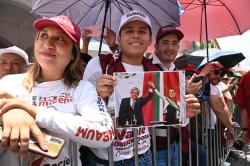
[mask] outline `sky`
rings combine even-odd
[[[242,61],[239,65],[239,67],[244,67],[242,68],[250,69],[250,30],[246,31],[248,32],[243,33],[243,35],[233,36],[221,38],[217,39],[218,42],[221,49],[225,50],[229,50],[242,52],[246,59]]]

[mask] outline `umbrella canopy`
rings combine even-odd
[[[245,57],[241,52],[231,51],[226,51],[220,50],[218,51],[213,54],[209,56],[209,61],[217,61],[221,63],[224,67],[224,68],[228,69],[232,67],[233,67],[239,63],[243,60],[245,59]],[[207,65],[207,58],[205,58],[198,67],[198,68],[202,68],[206,63]],[[205,54],[205,51],[204,52]]]
[[[150,18],[153,29],[153,38],[154,38],[159,28],[162,26],[168,25],[179,26],[179,8],[177,0],[63,0],[32,0],[32,12],[37,14],[41,16],[49,17],[62,14],[69,17],[80,26],[81,30],[85,27],[96,25],[102,26],[104,22],[106,26],[108,26],[117,33],[120,22],[121,16],[129,11],[134,10],[138,10],[143,12],[147,14]]]
[[[175,63],[175,67],[178,68],[185,68],[190,64],[194,65],[197,68],[204,58],[203,56],[197,56],[184,54],[184,55],[181,56],[177,58],[176,59],[174,63]]]
[[[178,0],[184,9],[184,13],[182,14],[180,19],[181,24],[180,29],[185,35],[185,40],[200,41],[205,41],[222,37],[236,35],[240,35],[250,28],[249,14],[250,4],[249,0]]]

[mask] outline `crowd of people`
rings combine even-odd
[[[138,166],[153,165],[152,159],[151,134],[149,127],[144,126],[143,119],[137,120],[138,138],[146,138],[138,140],[138,145],[134,145],[134,141],[130,141],[133,136],[133,128],[115,128],[116,121],[112,112],[114,105],[114,89],[116,82],[113,72],[175,71],[186,70],[185,90],[186,114],[188,118],[197,117],[204,114],[207,118],[209,134],[214,135],[214,129],[218,119],[227,129],[229,139],[233,140],[237,137],[233,128],[233,115],[236,109],[234,102],[238,103],[241,114],[241,125],[243,132],[243,142],[250,143],[250,130],[249,111],[248,81],[249,73],[245,74],[241,80],[218,62],[211,62],[205,65],[200,72],[190,65],[184,68],[177,69],[174,63],[179,49],[180,43],[184,36],[181,31],[170,25],[163,26],[159,29],[155,39],[152,38],[152,27],[149,17],[143,12],[134,10],[122,16],[117,34],[107,27],[107,34],[104,38],[113,53],[107,54],[102,54],[93,58],[88,53],[88,46],[91,39],[91,29],[86,29],[81,33],[80,28],[69,18],[65,16],[58,16],[36,20],[33,25],[36,31],[34,43],[34,56],[30,64],[28,55],[22,50],[16,46],[0,49],[0,112],[2,128],[2,134],[0,152],[0,165],[7,165],[14,166],[18,165],[18,156],[13,154],[28,156],[29,165],[59,165],[64,162],[71,166],[70,140],[77,143],[78,153],[78,165],[109,165],[109,157],[108,148],[111,144],[114,165],[134,165],[134,146],[138,146]],[[180,136],[179,132],[192,133],[187,127],[163,127],[156,127],[156,158],[158,166],[166,166],[170,162],[172,166],[185,165],[186,160],[180,163],[180,154],[187,155],[188,148],[185,143],[189,140],[189,134],[184,134]],[[58,157],[53,159],[29,152],[29,140],[34,136],[42,150],[47,151],[48,145],[44,138],[43,131],[65,139],[66,143]],[[121,127],[131,122],[137,114],[133,112],[135,107],[142,107],[143,99],[139,97],[139,91],[137,87],[127,90],[131,95],[131,99],[127,98],[122,101],[118,123]],[[179,109],[174,90],[170,88],[168,97],[162,96],[150,81],[148,101],[152,99],[154,93],[160,96],[165,103],[165,112],[174,112],[167,116],[168,121],[174,120]],[[199,165],[207,165],[206,146],[202,144],[199,137]],[[151,60],[143,56],[152,40],[156,40],[155,51]],[[200,109],[205,102],[209,104],[212,109]],[[196,153],[196,144],[192,142],[192,153]],[[80,48],[80,40],[81,36],[83,40],[82,50]],[[196,141],[192,137],[190,141]],[[79,157],[81,152],[83,157]]]

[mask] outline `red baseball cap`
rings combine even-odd
[[[212,61],[213,69],[216,70],[220,70],[224,68],[222,64],[221,66],[221,64],[217,62],[218,63],[213,63]]]
[[[62,15],[58,15],[60,16],[56,16],[49,18],[44,18],[37,20],[33,23],[33,27],[37,30],[39,31],[41,29],[46,26],[56,26],[60,28],[75,42],[79,45],[81,36],[81,32],[79,26],[72,21],[71,19],[66,16]]]
[[[196,74],[200,74],[199,73],[198,69],[197,71],[194,65],[192,64],[188,64],[187,67],[183,68],[180,68],[179,70],[192,71],[196,73]]]
[[[184,34],[179,30],[172,26],[163,26],[165,27],[161,27],[158,31],[156,37],[156,42],[157,42],[164,36],[168,34],[174,34],[178,37],[179,41],[184,37]]]

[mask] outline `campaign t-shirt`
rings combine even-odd
[[[71,155],[78,155],[78,165],[81,164],[79,151],[77,154],[70,154],[70,140],[77,142],[77,150],[82,145],[99,148],[109,147],[114,136],[112,128],[113,125],[112,120],[107,111],[103,101],[97,94],[95,87],[87,81],[80,81],[76,88],[69,88],[64,85],[63,80],[60,80],[38,83],[34,85],[31,92],[29,92],[24,88],[22,84],[26,74],[19,74],[17,75],[10,75],[0,80],[0,91],[4,90],[21,99],[40,108],[36,115],[36,121],[39,127],[46,129],[48,132],[65,140],[65,144],[58,158],[54,159],[43,157],[41,164],[44,165],[65,165],[70,166],[72,162],[71,159]],[[10,165],[8,161],[10,159],[13,165],[18,165],[18,158],[14,156],[9,150],[2,153],[4,154],[0,158],[0,165]],[[30,164],[41,156],[40,155],[32,154],[27,157]]]
[[[126,128],[122,129],[116,129],[116,136],[113,142],[113,157],[114,161],[118,161],[132,158],[134,155],[133,139],[133,135],[132,128]],[[88,64],[85,70],[83,79],[89,80],[92,84],[96,85],[97,80],[99,80],[103,74],[100,64],[99,59],[99,57],[94,57]],[[143,126],[141,127],[137,127],[138,135],[138,154],[142,154],[149,150],[150,146],[150,136],[148,128]],[[106,160],[108,160],[108,149],[97,148],[91,148],[90,150],[99,158]],[[143,66],[141,65],[137,66],[124,63],[122,63],[127,73],[128,72],[140,72],[144,71]],[[109,98],[108,104],[108,108],[114,108],[114,94],[112,94]],[[129,87],[126,89],[130,91]]]

